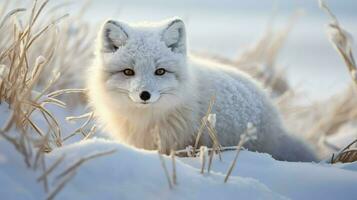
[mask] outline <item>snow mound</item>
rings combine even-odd
[[[116,149],[115,153],[86,162],[79,169],[75,176],[58,195],[56,199],[159,199],[219,199],[223,196],[246,199],[250,198],[257,199],[287,199],[277,193],[272,192],[268,187],[256,180],[251,178],[231,177],[228,184],[223,184],[224,175],[213,173],[209,175],[201,175],[198,169],[190,166],[177,159],[176,165],[178,180],[178,185],[171,190],[168,185],[158,154],[154,152],[136,150],[121,144],[112,141],[101,139],[93,139],[86,141],[73,144],[56,150],[49,154],[46,159],[49,165],[65,154],[65,160],[57,169],[57,174],[81,158],[101,152]],[[44,192],[40,192],[42,186],[37,183],[35,174],[31,175],[30,170],[26,169],[19,159],[15,160],[10,158],[0,163],[0,185],[5,186],[0,188],[0,193],[5,195],[6,199],[23,199],[18,196],[26,197],[26,199],[40,199],[44,197]],[[166,165],[171,173],[171,158],[165,156]]]
[[[354,199],[357,195],[357,191],[355,187],[357,184],[357,162],[352,163],[329,165],[331,164],[319,163],[287,162],[273,160],[271,156],[267,154],[246,151],[242,151],[240,155],[235,169],[232,173],[233,176],[248,177],[258,180],[267,186],[273,191],[292,199]],[[234,152],[226,152],[222,154],[222,162],[217,158],[214,159],[212,168],[216,172],[225,174],[230,164],[234,157]],[[197,160],[187,158],[182,159],[182,161],[194,167],[199,167],[201,163]]]
[[[197,158],[177,158],[176,162],[177,178],[178,184],[170,189],[157,153],[149,151],[139,150],[108,140],[96,138],[72,144],[55,150],[46,156],[48,167],[64,154],[66,159],[53,171],[54,176],[49,177],[49,186],[53,185],[56,180],[56,176],[81,158],[115,149],[115,153],[88,161],[82,164],[71,181],[67,183],[55,199],[201,199],[325,199],[351,199],[357,196],[357,191],[355,187],[357,183],[357,163],[333,165],[310,163],[300,163],[276,161],[267,154],[244,151],[241,152],[237,165],[227,183],[223,183],[226,172],[234,156],[234,152],[222,152],[222,161],[214,157],[211,173],[200,174],[201,161]],[[3,199],[43,199],[47,196],[43,190],[43,186],[36,182],[40,174],[27,169],[22,159],[7,142],[0,141],[0,192]],[[172,166],[171,158],[164,156],[165,162],[170,174]]]

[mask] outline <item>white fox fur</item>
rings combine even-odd
[[[89,74],[88,84],[90,101],[95,110],[96,114],[110,133],[122,142],[136,147],[150,150],[159,149],[157,137],[160,137],[160,150],[168,154],[171,149],[181,149],[194,144],[201,120],[207,110],[210,99],[214,95],[216,100],[214,104],[212,113],[216,113],[216,127],[219,141],[222,146],[236,146],[249,121],[257,128],[257,140],[248,142],[245,147],[252,151],[265,152],[280,160],[295,161],[311,161],[316,160],[314,153],[304,142],[291,135],[287,134],[281,122],[279,114],[267,96],[256,82],[252,78],[232,67],[197,58],[187,54],[186,36],[184,23],[179,18],[175,18],[155,23],[130,24],[111,20],[105,22],[99,34],[95,62]],[[212,142],[207,134],[203,134],[199,145],[211,146]],[[148,91],[151,98],[145,101],[140,98],[142,91]],[[162,68],[167,71],[162,75],[157,75],[155,70]],[[125,75],[124,69],[132,69],[135,75]]]

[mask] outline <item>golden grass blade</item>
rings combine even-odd
[[[26,47],[26,49],[30,48],[34,41],[39,38],[42,34],[52,27],[58,23],[63,19],[69,16],[69,14],[66,14],[62,16],[52,22],[48,25],[46,26],[32,37],[32,39],[31,39]]]
[[[82,134],[84,137],[85,138],[91,137],[89,136],[84,134],[84,130],[86,126],[90,123],[94,116],[94,112],[90,112],[89,114],[90,114],[88,118],[82,125],[82,126],[77,129],[71,134],[64,138],[63,141],[65,141],[72,137],[78,133],[82,133]],[[93,131],[95,131],[94,129]]]
[[[37,170],[39,163],[40,157],[44,156],[44,153],[46,153],[50,152],[50,147],[48,146],[49,140],[49,134],[47,133],[44,137],[40,138],[39,142],[41,143],[38,146],[37,151],[35,156],[35,160],[33,164],[33,170]],[[37,146],[36,143],[35,146]]]
[[[41,104],[41,106],[45,106],[47,104],[51,104],[56,105],[62,108],[66,108],[66,103],[60,100],[53,98],[47,98],[49,99],[45,99]]]
[[[328,34],[330,41],[335,48],[343,59],[346,65],[355,84],[357,84],[357,68],[354,57],[353,58],[352,47],[352,38],[350,34],[345,30],[342,28],[337,18],[325,3],[323,0],[319,0],[320,8],[325,11],[332,21],[328,24]]]
[[[50,111],[49,111],[44,107],[35,103],[31,102],[23,102],[34,107],[40,111],[43,114],[44,118],[47,122],[49,126],[49,127],[53,128],[54,133],[56,134],[56,138],[61,138],[61,131],[60,126],[55,116],[52,115]],[[51,121],[49,121],[49,118],[51,119]],[[48,119],[47,117],[49,117]]]
[[[202,119],[202,122],[198,131],[195,143],[193,148],[193,152],[195,152],[198,147],[199,142],[204,130],[204,128],[206,125],[206,120],[208,119],[208,115],[211,113],[212,109],[215,99],[215,95],[213,95],[210,100],[208,108],[206,114]]]
[[[335,158],[334,163],[339,162],[344,163],[353,162],[357,161],[357,149],[349,149],[344,151]]]
[[[73,121],[82,119],[90,117],[94,114],[93,112],[89,112],[78,116],[71,116],[64,118],[68,121]]]
[[[205,124],[205,127],[207,127],[208,133],[210,137],[213,142],[213,149],[215,149],[218,153],[218,154],[220,161],[222,161],[221,152],[222,147],[218,139],[218,136],[215,129],[209,121],[207,120],[208,121],[203,121],[201,122]]]
[[[94,125],[93,125],[90,130],[87,134],[82,140],[86,140],[92,137],[93,137],[93,136],[96,132],[97,127]]]
[[[87,93],[88,90],[86,89],[61,89],[63,90],[58,90],[51,93],[46,96],[53,98],[64,94],[77,93],[85,93],[83,94]]]
[[[357,139],[355,139],[345,147],[339,151],[336,155],[332,154],[331,163],[332,164],[339,162],[344,163],[348,162],[352,162],[357,161],[357,149],[353,148],[352,147],[351,149],[352,145],[357,144]]]
[[[256,128],[250,123],[248,123],[247,126],[246,131],[240,136],[240,140],[236,148],[236,153],[234,158],[227,172],[226,176],[224,180],[224,182],[225,184],[228,180],[237,162],[238,157],[240,152],[243,147],[244,144],[250,140],[254,140],[257,139],[256,130]]]
[[[241,136],[241,139],[237,146],[237,148],[235,156],[227,172],[225,177],[224,182],[225,184],[228,181],[229,177],[231,174],[237,162],[238,157],[241,149],[244,143],[244,140],[246,136],[244,134],[242,138]]]
[[[39,128],[33,121],[32,123],[32,119],[31,121],[28,117],[23,118],[28,122],[29,122],[29,123],[34,130],[40,135],[38,136],[45,136],[45,135],[41,128]]]
[[[47,91],[48,93],[48,91],[53,84],[59,79],[61,75],[60,73],[56,73],[53,78],[51,78],[49,82],[45,85],[44,89],[34,98],[33,97],[33,101],[35,101],[35,102],[39,100],[40,98],[44,96]],[[50,97],[47,95],[45,96],[48,98],[53,98],[55,97]],[[52,53],[54,52],[53,50]]]
[[[35,13],[34,17],[33,17],[31,22],[31,26],[35,25],[34,24],[37,20],[39,16],[42,12],[44,8],[45,8],[49,1],[50,0],[45,0],[40,6],[40,7],[36,13],[34,12]],[[32,11],[35,11],[36,6],[34,6],[34,10]]]
[[[2,28],[8,19],[12,16],[17,13],[26,11],[26,9],[24,8],[16,8],[18,9],[14,9],[7,14],[2,20],[0,23],[0,29]]]

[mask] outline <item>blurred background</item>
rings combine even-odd
[[[160,20],[174,16],[178,16],[184,19],[187,27],[189,47],[191,51],[216,55],[233,59],[238,56],[240,52],[261,38],[266,32],[268,26],[280,28],[287,26],[289,18],[296,12],[302,13],[295,22],[292,30],[289,34],[287,40],[282,49],[277,60],[279,66],[287,70],[288,79],[293,87],[304,92],[307,101],[322,100],[335,94],[350,83],[350,77],[342,60],[330,44],[326,35],[325,26],[329,19],[319,7],[317,0],[249,0],[178,0],[174,1],[158,0],[94,0],[89,3],[83,18],[96,25],[108,18],[132,22],[146,20]],[[357,39],[357,0],[326,0],[330,8],[338,17],[343,27],[350,32],[353,37]],[[67,12],[76,13],[81,9],[84,1],[68,1]],[[51,2],[55,4],[56,0]]]
[[[83,19],[98,27],[103,20],[110,18],[129,22],[159,20],[170,17],[178,16],[184,19],[187,27],[189,47],[191,51],[233,59],[238,56],[240,52],[259,39],[265,34],[268,27],[283,27],[287,25],[289,17],[298,11],[301,15],[295,22],[286,42],[277,59],[279,66],[287,71],[287,79],[294,88],[304,92],[307,101],[326,99],[345,87],[350,80],[349,76],[342,60],[331,46],[326,35],[325,26],[328,21],[328,17],[319,7],[317,0],[236,0],[149,0],[95,0],[91,1],[80,0],[76,1],[49,1],[52,6],[61,5],[65,11],[71,14],[77,14],[85,4]],[[326,2],[339,19],[344,28],[350,32],[353,37],[357,39],[357,0],[327,0]],[[18,5],[29,6],[33,2],[30,0],[18,0]]]

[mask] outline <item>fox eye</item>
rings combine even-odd
[[[155,75],[161,76],[165,74],[166,72],[167,71],[163,68],[160,68],[155,71]]]
[[[134,76],[135,74],[134,70],[130,69],[124,69],[123,71],[124,75],[129,76]]]

